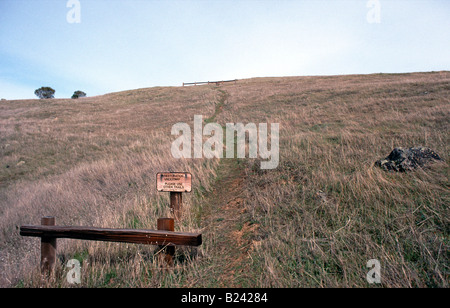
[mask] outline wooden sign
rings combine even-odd
[[[192,186],[192,174],[185,172],[162,172],[157,174],[157,191],[164,192],[191,192]]]

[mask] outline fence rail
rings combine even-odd
[[[184,83],[183,81],[183,86],[197,85],[208,84],[214,84],[219,85],[223,83],[230,82],[237,82],[238,80],[236,79],[234,80],[230,80],[214,81],[200,82]]]
[[[93,227],[61,226],[23,225],[20,229],[20,236],[42,237],[53,238],[63,238],[87,240],[115,242],[122,242],[139,244],[173,246],[176,245],[195,246],[199,246],[202,242],[201,234],[197,233],[185,233],[169,231],[146,230],[124,229],[99,228]]]
[[[175,251],[175,246],[179,245],[184,246],[198,246],[202,244],[202,235],[199,233],[174,232],[174,218],[159,218],[157,222],[158,226],[158,230],[132,229],[118,229],[76,226],[56,226],[54,217],[51,216],[41,217],[41,225],[22,225],[20,228],[20,236],[41,237],[41,271],[44,273],[51,273],[56,261],[57,239],[62,238],[100,241],[129,243],[153,245],[158,245],[166,263],[173,266],[173,258]]]

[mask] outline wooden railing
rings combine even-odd
[[[236,79],[234,80],[230,80],[214,81],[200,82],[184,83],[183,81],[183,86],[195,85],[210,84],[214,84],[219,85],[223,83],[232,82],[237,82],[238,80]]]
[[[192,175],[187,172],[168,172],[157,174],[157,190],[170,192],[170,210],[174,218],[159,218],[157,221],[157,230],[116,229],[91,227],[69,226],[55,226],[55,217],[49,216],[41,217],[41,225],[24,225],[20,227],[20,236],[41,237],[41,271],[47,273],[51,272],[56,260],[56,250],[57,238],[63,238],[87,240],[114,242],[120,242],[153,245],[158,245],[162,256],[166,263],[173,266],[173,258],[175,251],[175,246],[183,245],[186,246],[198,246],[202,244],[202,235],[198,233],[174,232],[174,221],[180,219],[182,212],[182,192],[190,192],[192,185]],[[165,177],[171,178],[171,182],[175,182],[182,188],[165,187]]]
[[[41,272],[50,272],[55,264],[56,258],[56,242],[57,238],[63,238],[87,240],[114,242],[136,243],[137,244],[158,245],[165,255],[166,263],[173,264],[174,247],[179,245],[190,246],[198,246],[202,244],[202,235],[199,233],[194,233],[174,232],[174,218],[162,218],[158,219],[158,230],[113,229],[109,228],[84,227],[76,226],[55,226],[55,217],[43,217],[41,220],[41,225],[24,225],[20,227],[20,236],[41,237]]]

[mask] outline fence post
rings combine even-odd
[[[159,248],[162,252],[164,256],[163,260],[170,266],[172,266],[174,261],[173,262],[173,258],[175,253],[175,247],[173,246],[168,246],[160,245]],[[174,219],[172,218],[159,218],[157,221],[157,229],[163,231],[174,231]]]
[[[53,237],[41,237],[41,274],[50,274],[52,271],[56,261],[56,253],[57,239]],[[41,218],[41,225],[48,226],[55,226],[55,217],[50,216],[46,216]]]
[[[171,212],[173,212],[174,217],[177,221],[181,218],[182,210],[182,192],[170,192],[170,206]]]

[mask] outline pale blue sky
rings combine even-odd
[[[68,0],[0,0],[0,98],[12,99],[35,98],[34,90],[42,86],[52,86],[56,91],[55,98],[68,98],[77,90],[85,91],[90,96],[124,90],[156,86],[179,86],[184,82],[236,79],[255,77],[383,73],[450,70],[450,0],[380,0],[380,23],[370,23],[367,18],[369,0],[182,0],[81,0],[80,23],[68,23],[66,16],[71,9],[66,7]]]

